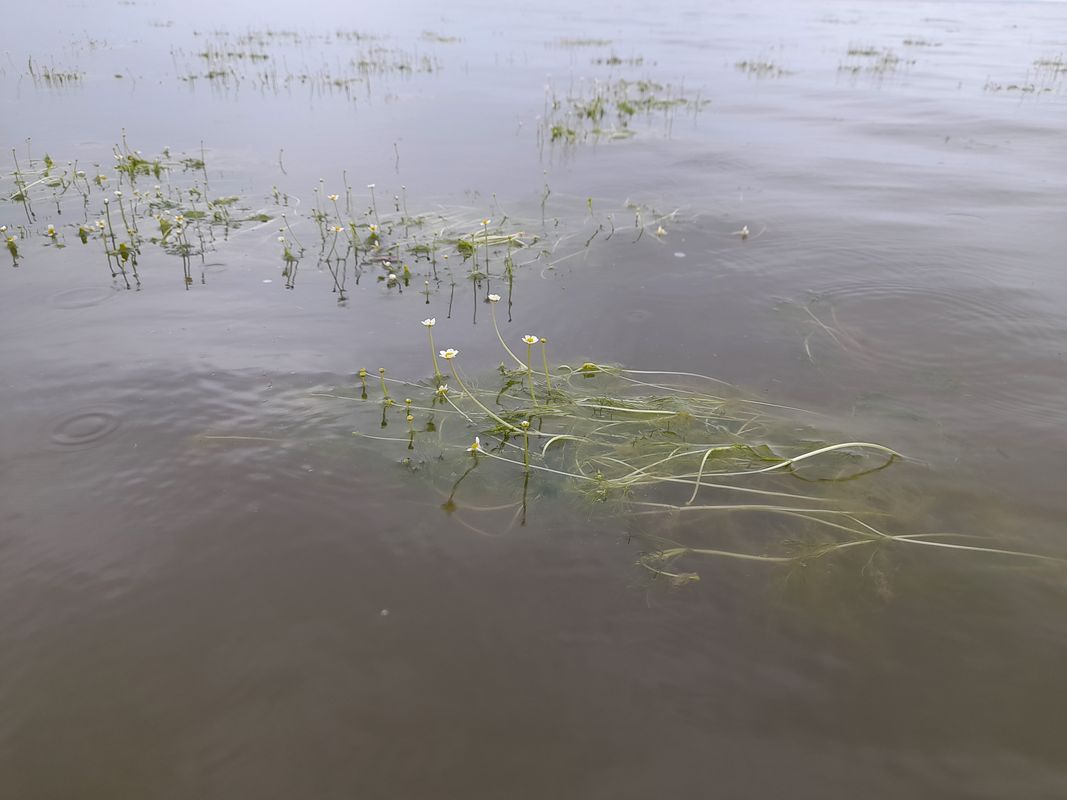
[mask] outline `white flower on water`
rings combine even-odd
[[[429,318],[422,321],[421,324],[426,327],[429,328],[433,327],[436,323],[436,318]]]
[[[539,341],[538,337],[531,335],[527,334],[522,337],[522,341],[527,344],[532,345]]]
[[[739,235],[743,240],[749,238],[750,232],[748,226],[744,225],[740,230],[732,232],[733,235]]]
[[[371,190],[372,190],[375,188],[376,184],[372,183],[368,184],[367,183],[367,188]]]
[[[655,236],[662,237],[667,234],[666,228],[665,230],[660,224],[655,232]]]
[[[328,195],[328,199],[335,202],[338,200],[339,196],[338,194],[330,194],[332,195]]]
[[[481,450],[480,440],[478,436],[476,436],[471,446],[467,448],[467,452],[474,453],[480,452]]]
[[[389,273],[387,277],[387,281],[390,283],[395,283],[397,280],[397,275],[394,273]]]
[[[447,395],[449,391],[447,384],[443,384],[436,389],[436,395],[443,397]]]
[[[53,224],[49,224],[46,231],[47,235],[54,238],[56,235],[56,230]]]
[[[491,222],[491,218],[485,218],[481,221],[481,225],[484,227],[488,227]]]
[[[450,347],[449,349],[439,351],[439,355],[446,360],[450,360],[454,358],[458,355],[459,351]]]
[[[496,294],[490,294],[487,296],[487,300],[492,303],[496,303],[501,299],[500,295]]]
[[[285,236],[277,236],[277,241],[284,244],[286,240]]]

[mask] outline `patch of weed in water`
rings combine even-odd
[[[735,63],[735,68],[742,72],[753,76],[762,78],[769,77],[779,77],[794,74],[771,61],[755,60],[747,60]]]
[[[549,143],[575,144],[590,139],[614,140],[631,138],[637,133],[633,125],[634,119],[643,118],[646,122],[661,121],[668,134],[676,112],[696,113],[703,109],[710,101],[670,85],[648,80],[604,80],[580,81],[561,96],[550,85],[546,91],[545,106],[539,127],[540,144]]]
[[[329,273],[338,301],[343,303],[365,275],[391,295],[413,288],[428,304],[431,293],[446,291],[454,298],[456,287],[469,285],[475,297],[483,298],[497,288],[511,296],[516,275],[529,266],[545,272],[572,258],[586,255],[595,241],[608,241],[616,235],[616,217],[633,217],[633,242],[637,242],[649,228],[660,237],[663,222],[675,218],[634,202],[608,213],[586,198],[587,214],[568,206],[568,223],[547,215],[548,186],[543,196],[541,222],[511,218],[495,201],[491,209],[454,207],[411,213],[405,186],[387,202],[379,203],[374,184],[367,184],[367,195],[355,195],[345,173],[340,191],[331,194],[322,180],[312,191],[313,202],[305,205],[274,187],[269,200],[215,191],[210,181],[206,153],[176,154],[165,148],[154,156],[129,147],[124,136],[107,163],[93,162],[87,169],[75,162],[58,163],[48,154],[37,157],[27,143],[25,156],[11,151],[13,170],[0,176],[0,223],[5,226],[4,244],[15,266],[32,257],[33,245],[63,249],[72,243],[97,248],[112,278],[128,288],[141,287],[143,258],[153,251],[179,258],[186,287],[193,286],[195,261],[204,264],[206,255],[233,239],[274,224],[285,287],[295,289],[301,262],[311,258],[318,269]],[[19,210],[23,222],[3,218],[3,206]]]
[[[459,368],[461,353],[455,348],[438,349],[431,334],[434,377],[415,381],[392,378],[379,369],[382,391],[376,433],[357,431],[354,436],[392,444],[404,454],[401,463],[431,478],[442,497],[442,509],[478,532],[498,534],[524,522],[539,502],[558,503],[563,494],[650,531],[651,546],[637,561],[642,568],[679,586],[698,579],[693,559],[712,557],[795,567],[859,548],[875,554],[898,548],[937,548],[963,554],[1061,565],[1066,560],[983,544],[966,535],[942,533],[895,533],[884,510],[865,506],[860,492],[844,493],[834,488],[872,477],[905,457],[885,445],[863,441],[828,442],[795,418],[804,411],[752,398],[716,378],[686,372],[639,370],[592,362],[550,368],[545,338],[531,332],[509,345],[496,323],[495,308],[501,297],[489,297],[494,330],[505,358],[496,378],[482,385]],[[726,522],[737,517],[750,518],[772,535],[740,544],[723,534]],[[326,397],[367,403],[366,369],[360,371],[359,395],[322,394]],[[390,396],[390,389],[407,397],[402,406]],[[436,318],[421,322],[431,332]]]

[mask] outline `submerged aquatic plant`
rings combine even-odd
[[[383,428],[393,406],[386,381],[429,395],[427,402],[407,401],[404,412],[409,434],[402,438],[369,436],[374,439],[402,442],[415,453],[405,458],[405,464],[454,464],[450,452],[478,456],[452,483],[443,507],[451,514],[465,508],[457,499],[462,482],[477,479],[512,498],[491,510],[514,509],[513,521],[524,522],[531,500],[565,491],[631,522],[646,523],[656,543],[638,559],[641,567],[678,585],[699,578],[678,565],[694,557],[717,557],[772,564],[800,564],[858,547],[935,547],[980,554],[1046,559],[1029,553],[956,541],[962,534],[889,532],[884,516],[833,490],[834,485],[872,475],[905,457],[889,446],[867,441],[829,442],[798,438],[788,416],[800,410],[755,399],[710,376],[665,370],[640,370],[592,362],[550,369],[543,349],[544,376],[533,370],[531,348],[545,339],[528,334],[522,337],[530,357],[525,364],[500,340],[516,367],[499,366],[500,382],[485,388],[458,370],[459,350],[450,347],[434,354],[446,361],[459,392],[450,392],[435,370],[434,380],[422,382],[387,379],[381,370]],[[751,516],[777,535],[747,543],[708,541],[735,515]],[[478,460],[486,462],[476,478],[470,478]],[[508,476],[522,476],[517,487]],[[678,539],[701,539],[692,545]]]

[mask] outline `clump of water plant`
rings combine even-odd
[[[369,89],[374,78],[435,73],[441,69],[441,63],[436,57],[417,48],[406,49],[382,46],[372,35],[357,31],[339,30],[331,34],[299,33],[295,31],[264,29],[248,31],[237,35],[222,31],[196,35],[205,41],[194,51],[173,50],[172,55],[179,65],[179,79],[194,86],[202,80],[217,88],[236,90],[246,86],[260,92],[279,92],[299,87],[314,93],[329,94],[338,93],[353,101],[366,94],[359,89]],[[315,63],[307,63],[308,52],[324,52],[328,47],[336,50],[335,57]],[[432,43],[446,40],[423,39]]]
[[[273,224],[282,277],[287,288],[294,290],[303,259],[314,259],[315,268],[329,275],[339,303],[364,276],[392,294],[415,288],[428,304],[431,294],[448,292],[450,314],[458,287],[471,286],[475,312],[486,295],[496,290],[511,296],[516,272],[534,262],[544,272],[573,257],[586,255],[594,241],[606,242],[616,235],[616,215],[620,215],[618,236],[637,243],[646,231],[662,231],[661,223],[675,217],[628,200],[624,208],[605,212],[586,197],[587,214],[573,214],[574,204],[567,206],[569,223],[551,215],[547,183],[541,198],[541,222],[510,216],[494,198],[489,207],[439,207],[419,212],[410,210],[406,186],[383,197],[373,182],[357,193],[343,171],[339,187],[329,187],[322,178],[312,190],[312,203],[303,202],[274,186],[270,195],[257,198],[219,192],[212,183],[203,146],[195,154],[177,154],[166,148],[152,155],[130,147],[124,135],[106,158],[85,165],[34,154],[28,142],[24,152],[11,150],[13,169],[0,174],[0,223],[10,228],[3,241],[15,265],[34,256],[33,244],[60,249],[85,245],[101,255],[111,277],[127,288],[140,287],[146,258],[159,253],[180,259],[185,287],[192,287],[197,261],[200,265],[200,283],[205,283],[206,256],[236,238]],[[14,210],[23,223],[17,230],[5,206]],[[283,153],[279,151],[279,168],[284,176]],[[632,234],[625,230],[633,219]]]
[[[774,62],[767,60],[743,60],[735,64],[735,68],[740,71],[755,77],[780,77],[793,74]]]
[[[85,247],[99,248],[112,278],[122,281],[127,289],[141,284],[139,264],[151,246],[182,261],[185,286],[193,284],[192,261],[203,258],[216,244],[250,222],[261,226],[272,219],[268,214],[248,208],[239,196],[214,194],[211,188],[203,148],[195,155],[173,154],[168,147],[152,156],[130,147],[124,134],[107,161],[83,165],[73,160],[59,162],[50,155],[36,156],[27,144],[25,155],[12,148],[12,171],[0,176],[0,199],[20,209],[24,221],[22,234],[8,237],[7,248],[15,261],[28,254],[18,248],[19,239],[38,239],[46,246],[62,249],[75,240]]]
[[[709,101],[678,87],[649,80],[609,80],[578,81],[561,96],[551,86],[546,90],[545,107],[538,130],[541,142],[574,144],[590,138],[607,140],[631,138],[636,133],[633,123],[638,117],[649,123],[660,121],[669,132],[674,113],[681,111],[697,113],[707,105]]]
[[[833,487],[873,475],[905,457],[888,446],[869,441],[824,441],[815,436],[799,436],[790,415],[801,411],[752,398],[711,376],[664,370],[640,370],[594,362],[550,367],[547,339],[532,332],[509,344],[492,312],[490,320],[505,359],[489,382],[463,370],[460,350],[438,349],[433,337],[434,317],[422,322],[429,335],[433,376],[416,382],[393,378],[380,369],[381,388],[379,432],[354,435],[402,445],[402,464],[413,471],[431,473],[448,512],[510,514],[510,524],[522,524],[537,502],[567,495],[629,521],[643,520],[654,544],[638,559],[641,567],[676,584],[699,579],[691,564],[695,557],[716,557],[771,564],[795,564],[857,548],[932,547],[992,555],[1038,558],[1027,553],[960,542],[959,534],[890,532],[892,520]],[[742,515],[752,518],[773,535],[740,543],[716,538],[724,520]],[[360,369],[358,400],[369,401],[365,369]],[[390,394],[389,386],[412,398],[400,406]],[[477,528],[477,521],[462,513],[462,523]],[[490,505],[478,499],[484,492],[494,495]],[[489,295],[491,313],[500,298]],[[401,435],[388,434],[395,423]]]
[[[848,61],[841,63],[838,68],[839,72],[855,74],[865,73],[877,76],[884,76],[896,71],[902,66],[910,66],[916,64],[914,59],[902,59],[892,50],[888,48],[882,49],[866,45],[851,45],[847,51]]]

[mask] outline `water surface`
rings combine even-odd
[[[500,358],[480,286],[442,281],[420,295],[425,263],[403,295],[365,273],[339,303],[332,274],[309,253],[288,281],[275,236],[283,209],[300,237],[315,238],[308,210],[347,175],[359,209],[403,195],[413,212],[511,220],[553,252],[516,271],[504,335],[546,335],[554,358],[711,374],[771,402],[810,410],[797,434],[884,442],[909,459],[835,490],[883,513],[890,530],[980,534],[990,546],[1067,557],[1060,457],[1067,442],[1067,284],[1063,279],[1067,8],[1061,3],[835,3],[592,7],[547,3],[532,9],[403,3],[349,10],[329,4],[259,4],[254,15],[210,3],[85,5],[60,0],[9,10],[0,78],[4,153],[110,170],[123,131],[132,149],[203,155],[213,195],[235,195],[273,221],[243,226],[190,266],[155,250],[141,259],[139,288],[112,278],[100,250],[80,245],[75,228],[103,207],[40,203],[32,223],[17,202],[0,202],[0,223],[21,231],[19,265],[0,274],[0,705],[0,795],[24,798],[80,797],[645,797],[670,793],[733,797],[1062,797],[1067,792],[1062,665],[1067,641],[1062,570],[1011,558],[904,547],[811,560],[792,568],[707,559],[695,564],[702,580],[675,589],[635,565],[655,535],[706,546],[771,547],[791,529],[758,517],[654,522],[588,504],[551,480],[539,482],[524,526],[474,483],[451,515],[440,508],[461,460],[412,471],[404,446],[351,437],[352,430],[377,431],[379,406],[321,396],[355,394],[360,367],[421,380],[431,372],[421,319],[434,315],[439,346],[460,348],[465,371],[488,383]],[[632,137],[550,141],[551,101],[620,79],[655,81],[706,106],[635,116]],[[41,79],[42,68],[81,75],[65,83]],[[46,247],[52,221],[68,247]],[[202,58],[210,50],[267,56]]]

